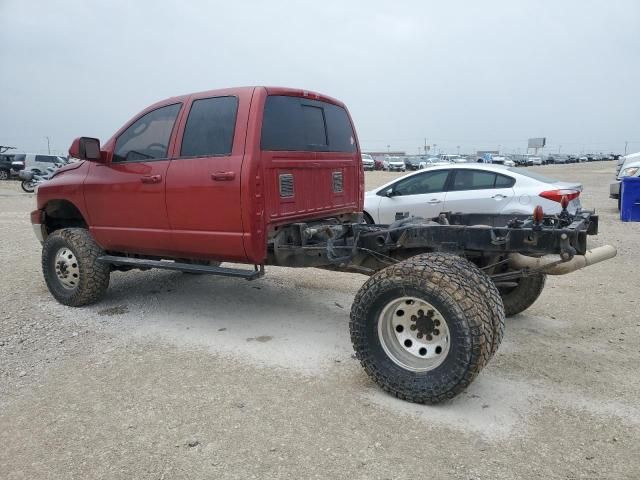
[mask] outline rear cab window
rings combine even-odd
[[[331,152],[356,152],[356,145],[354,132],[346,110],[339,106],[326,102],[291,96],[275,95],[269,95],[266,100],[264,110],[261,139],[261,149],[267,151],[308,151]]]

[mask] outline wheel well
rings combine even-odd
[[[78,208],[73,204],[66,200],[53,200],[47,203],[44,209],[45,215],[45,225],[47,235],[57,230],[64,228],[87,228],[87,224]]]
[[[363,212],[363,216],[367,224],[373,224],[374,222],[372,217],[368,212],[364,211]]]

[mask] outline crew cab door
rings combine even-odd
[[[104,249],[130,253],[161,255],[168,252],[171,242],[169,225],[165,202],[165,188],[166,174],[169,163],[169,150],[175,123],[182,105],[177,103],[149,111],[137,119],[116,138],[109,161],[105,163],[91,163],[84,185],[84,195],[89,215],[90,229],[96,240]]]
[[[246,257],[243,242],[243,226],[241,212],[241,177],[244,152],[244,140],[250,97],[229,95],[212,97],[192,96],[189,101],[187,114],[182,119],[175,148],[175,156],[168,168],[166,188],[166,202],[169,221],[172,231],[172,248],[175,256],[244,261]]]
[[[383,224],[390,224],[399,219],[411,216],[417,216],[425,218],[432,218],[438,216],[442,212],[446,193],[447,180],[450,170],[434,170],[422,172],[402,179],[386,189],[379,192],[382,197],[378,209],[379,222]]]
[[[445,211],[469,213],[500,213],[509,203],[513,199],[515,179],[507,175],[491,171],[468,169],[457,169],[452,173],[453,177],[450,183],[444,206]]]

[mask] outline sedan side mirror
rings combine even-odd
[[[384,192],[384,195],[389,198],[391,198],[395,196],[396,194],[393,189],[394,188],[390,188]]]
[[[98,139],[89,137],[79,137],[74,140],[69,150],[69,155],[72,157],[84,160],[100,162],[101,160],[100,142]]]

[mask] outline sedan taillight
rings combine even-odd
[[[542,192],[538,195],[546,199],[560,203],[562,199],[565,195],[569,201],[578,198],[580,194],[580,191],[568,189],[559,189],[557,190],[550,190]]]

